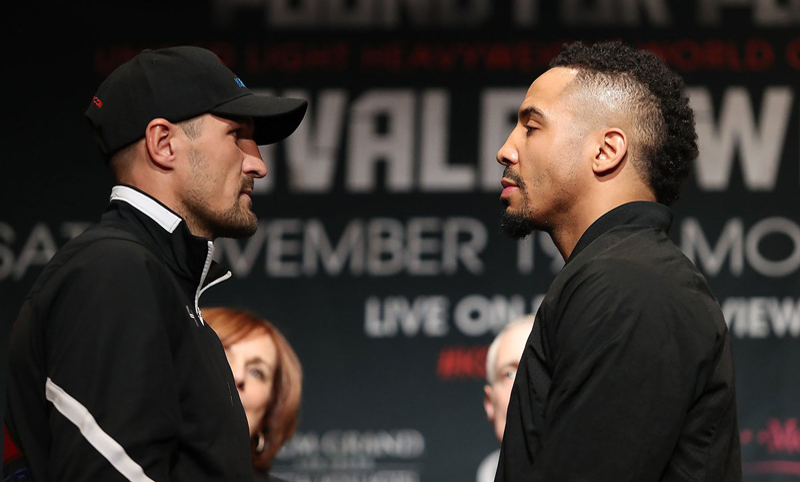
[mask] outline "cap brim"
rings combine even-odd
[[[294,132],[302,120],[307,110],[308,102],[302,99],[276,97],[252,94],[247,94],[213,108],[209,112],[216,115],[225,116],[241,116],[253,118],[255,127],[254,138],[258,145],[271,144],[283,140]]]

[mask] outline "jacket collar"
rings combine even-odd
[[[572,252],[567,262],[573,259],[584,249],[603,234],[615,228],[623,226],[638,226],[656,228],[668,233],[672,222],[672,212],[667,206],[654,202],[636,201],[619,206],[606,213],[591,224],[581,237]]]
[[[146,193],[134,187],[125,185],[116,185],[112,189],[108,211],[117,211],[121,217],[136,224],[145,231],[149,239],[167,264],[179,275],[197,286],[196,299],[206,288],[232,277],[230,272],[212,260],[214,246],[212,241],[192,234],[181,217],[159,201]]]
[[[133,187],[122,185],[117,185],[112,188],[110,197],[110,201],[119,201],[126,202],[140,211],[158,224],[169,233],[173,233],[178,226],[182,221],[181,217],[155,199]]]

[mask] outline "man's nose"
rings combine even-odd
[[[242,150],[245,154],[245,159],[242,168],[245,174],[257,178],[263,178],[267,173],[267,169],[257,145],[254,141],[248,141],[242,148]]]
[[[502,165],[507,166],[518,163],[519,155],[517,150],[511,142],[511,137],[510,135],[504,144],[500,149],[497,154],[496,158],[498,163]]]

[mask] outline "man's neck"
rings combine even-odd
[[[553,241],[565,261],[569,260],[572,252],[580,239],[589,227],[603,215],[624,204],[637,201],[656,202],[655,196],[648,191],[625,195],[602,198],[595,196],[587,196],[585,201],[559,222],[554,224],[550,234]]]
[[[139,180],[133,177],[129,177],[123,180],[118,180],[117,184],[125,184],[134,187],[160,202],[182,218],[190,232],[195,236],[208,239],[212,239],[211,233],[201,228],[202,225],[185,207],[170,188],[168,183],[150,182]]]

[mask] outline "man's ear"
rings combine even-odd
[[[155,118],[150,121],[146,127],[145,132],[145,146],[150,158],[155,165],[161,169],[168,170],[174,170],[177,135],[180,128],[176,125],[162,118]]]
[[[595,175],[602,176],[615,172],[621,165],[627,154],[628,148],[627,136],[623,130],[619,128],[610,128],[604,130],[598,147],[592,162],[592,168]]]
[[[488,384],[484,386],[484,406],[486,413],[488,421],[493,424],[495,416],[494,409],[492,402],[492,387]]]

